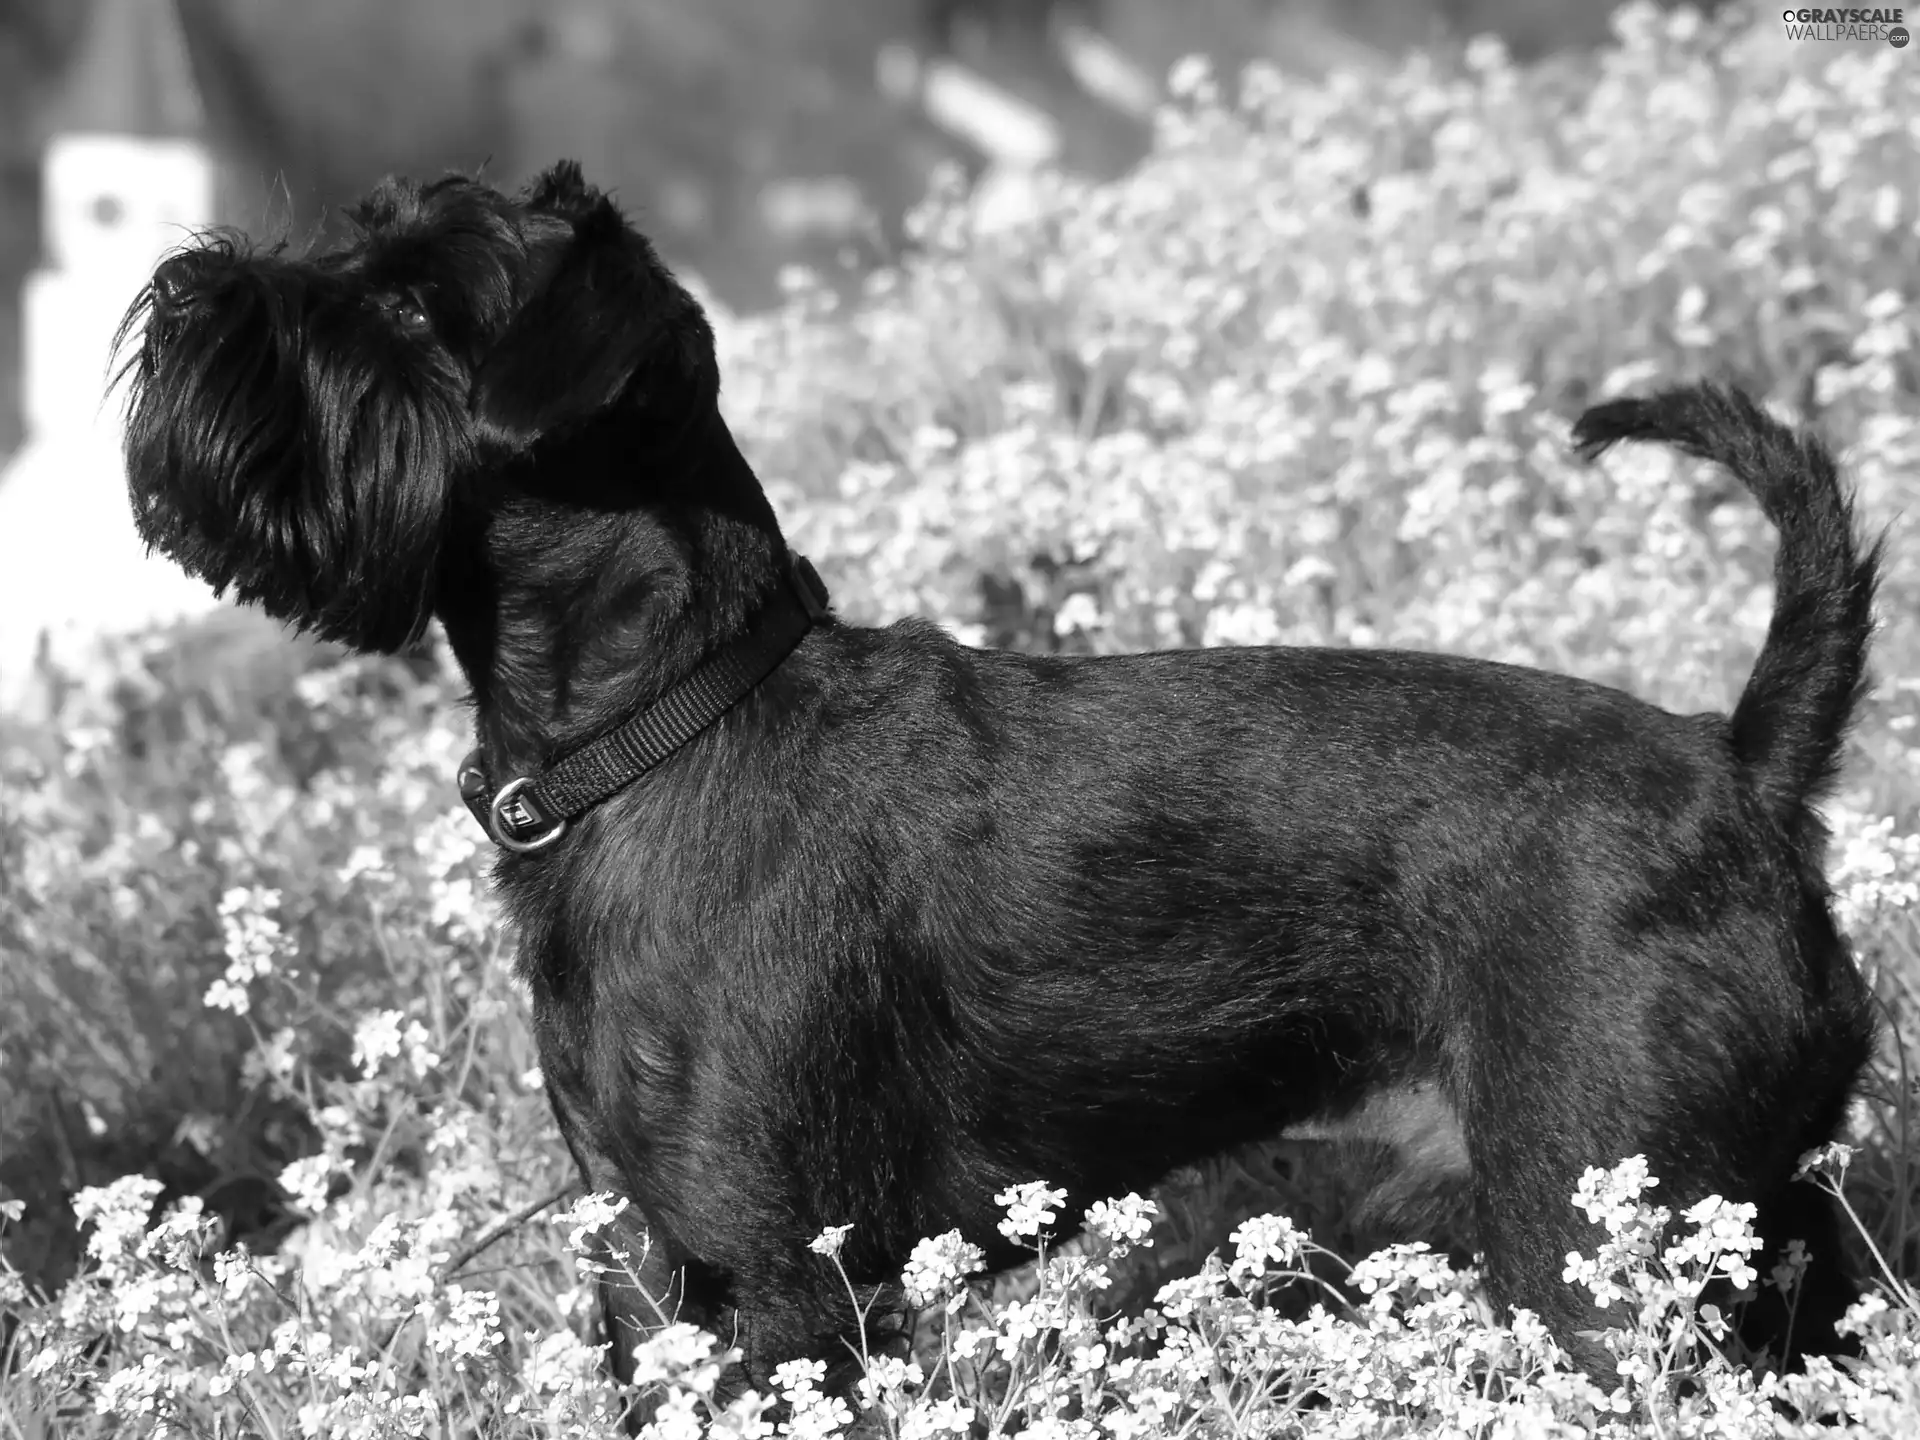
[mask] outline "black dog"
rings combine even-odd
[[[1409,1092],[1451,1124],[1495,1300],[1532,1307],[1589,1361],[1595,1313],[1560,1278],[1565,1255],[1599,1236],[1568,1203],[1581,1170],[1642,1152],[1675,1203],[1714,1193],[1757,1201],[1767,1240],[1807,1239],[1815,1259],[1793,1334],[1820,1349],[1849,1297],[1834,1214],[1793,1172],[1797,1155],[1833,1136],[1874,1041],[1868,994],[1830,917],[1816,813],[1862,685],[1878,554],[1861,546],[1829,455],[1736,394],[1698,387],[1597,406],[1578,423],[1583,448],[1658,439],[1733,469],[1780,528],[1777,612],[1733,715],[1673,716],[1608,688],[1524,669],[1430,654],[1259,648],[1069,660],[977,651],[916,620],[871,630],[832,617],[719,417],[713,341],[703,313],[611,203],[563,164],[516,200],[464,179],[377,189],[352,247],[304,259],[212,240],[163,264],[135,313],[128,465],[142,533],[190,570],[283,618],[363,650],[394,651],[438,616],[472,688],[479,744],[461,785],[497,842],[553,1109],[588,1183],[633,1197],[653,1242],[639,1279],[684,1317],[718,1325],[732,1306],[753,1381],[790,1356],[842,1359],[853,1320],[841,1283],[806,1244],[825,1225],[852,1222],[844,1259],[860,1284],[892,1280],[915,1239],[957,1227],[1007,1265],[992,1194],[1029,1178],[1068,1186],[1071,1206],[1153,1185],[1172,1168],[1315,1117],[1358,1117]],[[634,1288],[611,1288],[616,1364],[655,1313]],[[1747,1312],[1750,1339],[1780,1341],[1786,1311],[1765,1298]]]

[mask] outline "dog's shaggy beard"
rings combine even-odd
[[[464,380],[433,347],[415,344],[379,309],[343,299],[311,276],[233,270],[223,280],[215,303],[196,303],[185,316],[162,316],[147,292],[126,319],[121,341],[144,328],[144,340],[123,371],[129,387],[126,453],[134,518],[144,540],[211,585],[298,627],[359,649],[392,652],[417,640],[433,611],[440,559],[455,512],[448,491],[469,449]]]

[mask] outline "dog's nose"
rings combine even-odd
[[[205,257],[190,253],[169,258],[156,269],[151,284],[154,312],[158,317],[167,318],[177,315],[190,303],[206,267]]]

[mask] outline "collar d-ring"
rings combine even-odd
[[[548,820],[534,813],[527,803],[519,798],[521,791],[534,782],[532,776],[520,776],[506,783],[494,796],[488,808],[488,830],[494,840],[505,849],[518,853],[530,853],[544,848],[560,839],[569,825],[565,817]]]

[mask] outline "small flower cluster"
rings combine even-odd
[[[235,887],[222,896],[219,908],[228,963],[225,972],[208,990],[204,1002],[211,1008],[230,1010],[244,1016],[250,1008],[248,986],[254,981],[270,973],[284,946],[280,925],[270,912],[280,904],[280,892],[263,888]]]

